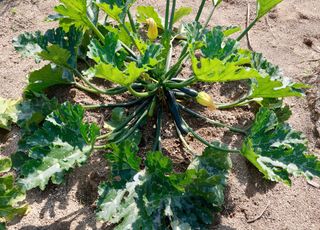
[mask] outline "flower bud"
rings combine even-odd
[[[205,92],[199,92],[196,98],[197,102],[202,105],[207,107],[211,110],[215,110],[216,108],[216,106],[214,102],[212,97],[208,94]]]
[[[148,26],[148,31],[147,35],[150,40],[153,41],[158,37],[158,28],[156,23],[153,18],[148,18],[147,20],[146,18],[146,23],[147,23],[149,27]]]

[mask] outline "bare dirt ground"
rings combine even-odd
[[[313,88],[307,91],[307,98],[291,98],[287,100],[293,111],[293,115],[290,121],[293,127],[305,133],[309,141],[310,152],[320,156],[320,40],[320,0],[285,0],[279,6],[256,26],[250,33],[251,43],[254,50],[263,53],[272,62],[280,66],[285,74],[294,80],[309,83]],[[308,184],[302,179],[294,179],[291,188],[281,184],[272,183],[263,179],[259,172],[239,156],[233,156],[233,169],[230,175],[228,187],[226,191],[226,201],[224,209],[212,229],[258,229],[289,229],[298,230],[309,229],[316,230],[320,229],[320,189]],[[91,161],[84,167],[74,170],[66,179],[65,185],[57,186],[49,186],[45,191],[33,190],[28,193],[28,201],[31,207],[30,213],[17,222],[10,225],[8,229],[106,229],[102,224],[96,223],[94,211],[94,202],[97,196],[97,185],[105,177],[106,169],[105,163],[98,157],[93,157]],[[7,98],[19,98],[26,82],[25,75],[31,70],[38,67],[32,60],[24,59],[14,52],[11,42],[12,38],[25,31],[45,30],[54,26],[54,24],[46,23],[45,18],[52,10],[57,1],[41,0],[0,0],[0,96]],[[226,0],[216,12],[210,25],[245,25],[247,1],[236,0]],[[224,116],[218,112],[210,115],[230,122],[240,124],[252,119],[252,114],[244,109],[229,112]],[[9,155],[15,151],[18,135],[14,132],[6,136],[0,135],[0,150],[3,146],[2,155]],[[171,152],[179,145],[172,135],[164,133],[166,152]],[[219,138],[221,130],[217,132],[209,128],[198,127],[198,131],[211,139]],[[154,5],[163,13],[165,1],[148,0],[139,3]],[[195,7],[201,1],[183,0],[178,0],[179,5]],[[79,98],[84,100],[85,95],[70,90]],[[254,0],[249,0],[252,10],[251,15],[254,16]],[[211,91],[213,92],[222,89],[214,86]],[[179,162],[179,158],[173,154],[175,163]],[[192,15],[188,20],[192,21]],[[243,42],[244,48],[247,43]]]

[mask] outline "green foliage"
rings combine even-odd
[[[110,64],[100,63],[99,64],[95,66],[95,75],[96,77],[105,79],[123,86],[129,86],[136,81],[145,70],[144,68],[138,68],[136,64],[134,62],[130,62],[127,67],[126,71],[122,71]]]
[[[0,128],[8,130],[10,130],[12,122],[16,122],[17,118],[16,111],[17,113],[16,106],[18,102],[17,100],[13,100],[0,98]]]
[[[281,2],[283,1],[281,0],[257,0],[257,19],[259,19],[269,12],[271,10],[277,5]]]
[[[308,179],[320,175],[319,159],[308,153],[307,144],[302,134],[293,130],[285,122],[291,115],[290,107],[283,105],[283,98],[290,96],[303,96],[303,89],[309,87],[301,83],[294,83],[284,77],[278,67],[271,64],[260,54],[240,48],[240,41],[260,18],[276,6],[281,0],[257,0],[257,17],[235,40],[229,37],[242,30],[236,26],[218,26],[208,29],[211,13],[203,26],[200,21],[206,1],[202,0],[194,22],[187,24],[183,23],[179,28],[173,25],[191,13],[192,8],[184,7],[176,9],[176,0],[167,1],[164,18],[151,6],[137,6],[135,15],[130,14],[134,0],[61,0],[55,10],[58,14],[49,18],[59,22],[60,27],[46,32],[24,33],[14,40],[15,49],[24,56],[31,56],[50,63],[29,74],[23,99],[18,102],[0,99],[0,127],[9,129],[12,122],[16,122],[21,129],[22,136],[17,153],[12,156],[13,164],[17,170],[19,186],[26,190],[38,187],[43,190],[49,182],[60,184],[68,171],[86,162],[93,150],[108,151],[106,157],[112,169],[106,182],[99,187],[98,219],[114,224],[116,229],[206,229],[213,219],[212,212],[219,212],[223,203],[227,175],[231,165],[228,153],[241,154],[260,170],[267,179],[291,184],[291,176],[303,175]],[[194,153],[183,136],[187,133],[206,146],[203,154],[193,154],[189,167],[183,172],[176,173],[170,159],[162,154],[161,137],[162,130],[166,128],[163,123],[163,117],[171,117],[184,148],[190,152]],[[212,120],[188,107],[192,101],[212,109],[224,110],[256,102],[261,107],[250,131],[237,128]],[[50,87],[67,84],[92,94],[116,95],[116,98],[131,98],[127,102],[97,105],[72,105],[68,102],[61,104],[55,99],[48,99],[45,94]],[[232,148],[219,142],[210,143],[193,129],[182,116],[180,109],[215,126],[222,127],[245,136],[241,150]],[[243,92],[243,96],[230,103],[220,105],[207,92],[199,92],[192,85],[196,83],[203,85],[218,82],[239,82],[248,86],[247,92]],[[105,122],[103,133],[99,136],[97,125],[84,123],[84,110],[113,108],[110,119]],[[146,156],[138,157],[139,145],[149,144],[149,138],[143,139],[141,129],[148,121],[154,122],[154,136],[152,150]],[[191,76],[187,79],[182,78],[184,67],[192,69]],[[106,89],[103,80],[120,86]],[[212,0],[212,12],[223,1]],[[8,161],[3,160],[2,170],[8,170]],[[126,92],[140,99],[133,99],[127,95],[120,95]],[[12,176],[2,180],[14,181]],[[97,82],[92,81],[94,77],[101,78]],[[18,191],[20,201],[24,195]],[[13,208],[21,208],[12,202]]]
[[[290,175],[297,176],[302,175],[309,179],[315,176],[320,176],[320,161],[314,156],[307,153],[306,141],[302,134],[291,129],[291,128],[287,123],[279,122],[277,116],[273,111],[266,108],[261,108],[257,115],[249,135],[246,139],[244,143],[241,151],[244,156],[264,174],[265,178],[273,181],[282,182],[289,185],[291,184]]]
[[[28,208],[28,204],[20,204],[25,198],[25,194],[21,188],[15,184],[15,179],[12,173],[3,174],[10,170],[11,166],[11,159],[7,158],[0,157],[0,175],[1,173],[0,180],[0,229],[2,226],[5,230],[5,223],[10,221],[14,219],[15,217],[23,215],[27,212]]]
[[[203,228],[212,222],[211,210],[219,211],[224,199],[223,192],[226,181],[226,176],[230,167],[230,161],[228,154],[207,148],[202,156],[196,157],[185,173],[175,173],[172,168],[172,164],[170,159],[159,152],[152,152],[148,153],[145,163],[145,170],[139,171],[140,159],[136,157],[137,148],[129,142],[123,142],[120,146],[113,149],[112,152],[107,154],[107,159],[112,159],[112,180],[101,185],[99,189],[100,197],[98,203],[99,207],[98,218],[116,224],[115,229],[138,229],[142,228],[153,229],[190,229]]]
[[[146,21],[148,18],[152,18],[156,23],[158,27],[162,29],[164,28],[163,24],[163,20],[159,15],[157,11],[156,11],[154,7],[150,6],[138,6],[137,9],[137,21],[141,23],[146,23]]]
[[[98,129],[95,125],[90,125],[82,122],[84,114],[84,110],[78,105],[73,106],[68,103],[62,105],[56,110],[48,115],[42,127],[31,134],[24,136],[20,142],[18,151],[13,158],[15,167],[19,169],[21,178],[17,181],[24,189],[29,190],[38,186],[43,190],[51,178],[52,183],[59,184],[62,182],[65,172],[78,165],[82,164],[86,161],[92,150],[96,137]]]

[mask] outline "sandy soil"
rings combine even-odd
[[[264,54],[273,63],[280,65],[286,75],[297,81],[307,82],[314,87],[307,92],[307,97],[301,99],[291,98],[287,100],[293,111],[293,115],[290,122],[295,128],[305,133],[309,141],[310,151],[320,156],[320,143],[319,139],[320,131],[320,47],[320,0],[285,0],[280,5],[254,28],[250,34],[251,42],[253,49]],[[230,175],[228,187],[226,191],[226,201],[224,209],[212,229],[297,229],[320,229],[320,189],[308,184],[302,179],[294,179],[291,188],[281,184],[276,184],[264,180],[258,172],[242,158],[238,156],[233,156],[233,169]],[[30,213],[19,221],[10,225],[8,229],[105,229],[106,227],[95,221],[94,208],[94,202],[97,196],[97,186],[105,177],[107,169],[103,160],[98,156],[94,156],[87,166],[74,170],[66,179],[65,186],[49,186],[45,191],[33,190],[28,193],[28,201],[31,207]],[[22,59],[15,53],[11,43],[12,38],[24,31],[47,30],[55,25],[44,22],[46,15],[52,12],[52,7],[57,1],[41,0],[0,0],[0,96],[8,98],[19,98],[25,83],[25,76],[30,70],[39,67],[32,60]],[[247,3],[240,0],[227,0],[217,11],[210,24],[233,25],[244,25]],[[225,116],[219,113],[208,114],[213,117],[222,119],[232,124],[245,125],[252,119],[252,113],[245,109],[228,112]],[[183,157],[175,152],[180,145],[176,140],[174,135],[169,132],[164,132],[165,148],[176,164],[184,162]],[[224,133],[224,130],[201,127],[197,127],[199,132],[206,135],[208,139],[223,139],[236,145],[239,139]],[[1,155],[9,155],[15,151],[17,139],[17,132],[13,132],[5,136],[0,133],[0,146],[4,147]],[[73,89],[61,89],[65,92],[71,92],[78,100],[86,101],[86,96]],[[224,99],[226,91],[219,86],[213,86],[212,91],[218,97]],[[179,0],[179,5],[191,6],[200,1],[184,0]],[[160,8],[164,5],[164,1],[147,0],[147,2]],[[251,15],[254,16],[254,0],[249,0],[252,10]],[[193,147],[200,148],[197,144],[193,143]],[[104,116],[108,116],[108,112],[104,112]],[[193,20],[191,15],[188,20]],[[95,114],[92,119],[97,119]]]

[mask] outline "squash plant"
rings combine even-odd
[[[210,4],[212,9],[204,24],[199,23],[206,1],[202,0],[192,23],[182,23],[178,28],[177,23],[185,16],[191,13],[192,9],[185,7],[176,9],[176,0],[167,0],[164,18],[151,6],[137,6],[134,15],[132,10],[135,0],[62,0],[54,9],[57,14],[48,16],[48,21],[58,21],[59,27],[44,32],[24,33],[14,40],[14,48],[25,57],[34,57],[37,62],[46,61],[46,65],[28,75],[28,84],[25,89],[23,99],[18,102],[6,101],[0,104],[0,127],[8,129],[13,121],[20,127],[22,135],[17,152],[11,157],[18,176],[17,185],[23,192],[38,187],[43,190],[49,182],[60,185],[66,172],[85,163],[94,150],[107,153],[106,157],[111,167],[109,179],[99,187],[99,198],[97,202],[97,219],[114,224],[116,229],[205,229],[213,222],[212,212],[220,212],[224,199],[223,193],[231,163],[229,153],[244,155],[268,180],[291,184],[290,176],[304,175],[309,181],[315,176],[320,176],[320,161],[308,152],[306,140],[302,134],[293,130],[285,121],[291,116],[290,109],[281,102],[285,96],[303,96],[304,84],[292,82],[283,76],[278,67],[270,63],[260,54],[239,47],[239,42],[260,19],[282,0],[257,0],[257,14],[251,24],[243,31],[238,27],[216,26],[208,29],[208,24],[216,8],[221,4],[222,0],[213,0]],[[186,151],[193,153],[193,159],[184,173],[174,172],[171,160],[161,153],[161,136],[163,115],[168,111]],[[49,99],[46,95],[47,89],[57,85],[71,85],[90,94],[103,95],[114,95],[131,94],[133,99],[116,104],[81,105],[68,102],[59,104],[55,98]],[[204,106],[212,110],[224,110],[256,103],[260,108],[250,129],[244,130],[211,119],[190,107],[190,101]],[[182,115],[182,111],[211,125],[225,128],[245,136],[241,149],[235,149],[218,142],[210,142],[196,132],[186,121]],[[207,84],[242,80],[250,88],[236,101],[229,103],[218,103],[208,93],[196,91],[195,84]],[[85,110],[106,109],[113,108],[111,120],[107,122],[108,129],[101,131],[96,125],[83,122]],[[143,163],[141,158],[137,156],[141,139],[141,130],[144,124],[152,125],[150,121],[155,121],[154,142]],[[195,152],[184,138],[187,133],[206,146],[202,154]],[[112,83],[114,87],[105,88],[94,83],[95,77]],[[189,64],[192,71],[188,78],[181,78],[181,72]]]

